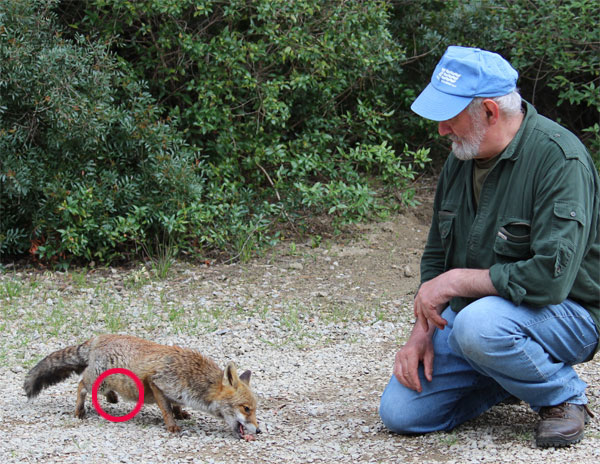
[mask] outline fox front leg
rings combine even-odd
[[[148,382],[153,394],[155,400],[160,409],[168,431],[174,433],[178,432],[181,430],[179,426],[177,426],[175,422],[174,413],[170,402],[163,393],[152,381]]]

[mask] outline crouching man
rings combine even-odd
[[[585,393],[586,385],[571,366],[591,360],[598,348],[600,325],[600,284],[599,177],[590,156],[576,136],[558,124],[538,114],[532,105],[522,100],[516,88],[518,74],[501,55],[479,49],[450,46],[439,62],[429,84],[411,106],[422,117],[439,122],[438,133],[451,139],[452,149],[438,181],[431,227],[421,264],[421,284],[413,304],[416,322],[408,342],[396,353],[393,375],[381,398],[380,416],[389,430],[399,433],[421,433],[451,429],[512,396],[525,402],[541,416],[535,434],[538,447],[565,446],[580,441],[590,414]]]

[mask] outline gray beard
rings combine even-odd
[[[452,146],[452,151],[456,158],[460,160],[465,161],[475,158],[477,156],[478,152],[479,145],[475,146],[469,146],[471,145],[466,146],[464,143],[460,145],[453,143]]]
[[[478,156],[480,146],[487,131],[482,121],[476,118],[473,122],[473,132],[464,138],[459,138],[451,134],[449,138],[453,141],[452,146],[452,151],[457,159],[465,161],[472,159]],[[457,143],[459,140],[461,143]]]

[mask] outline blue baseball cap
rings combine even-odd
[[[475,97],[492,97],[505,95],[515,90],[518,72],[499,54],[475,48],[455,46],[449,46],[435,69],[430,82],[413,103],[410,108],[422,117],[436,121],[443,121],[453,118],[466,108]]]

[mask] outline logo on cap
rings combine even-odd
[[[441,72],[437,74],[437,79],[443,83],[452,87],[456,87],[456,83],[461,76],[461,74],[452,71],[445,68],[442,68]]]

